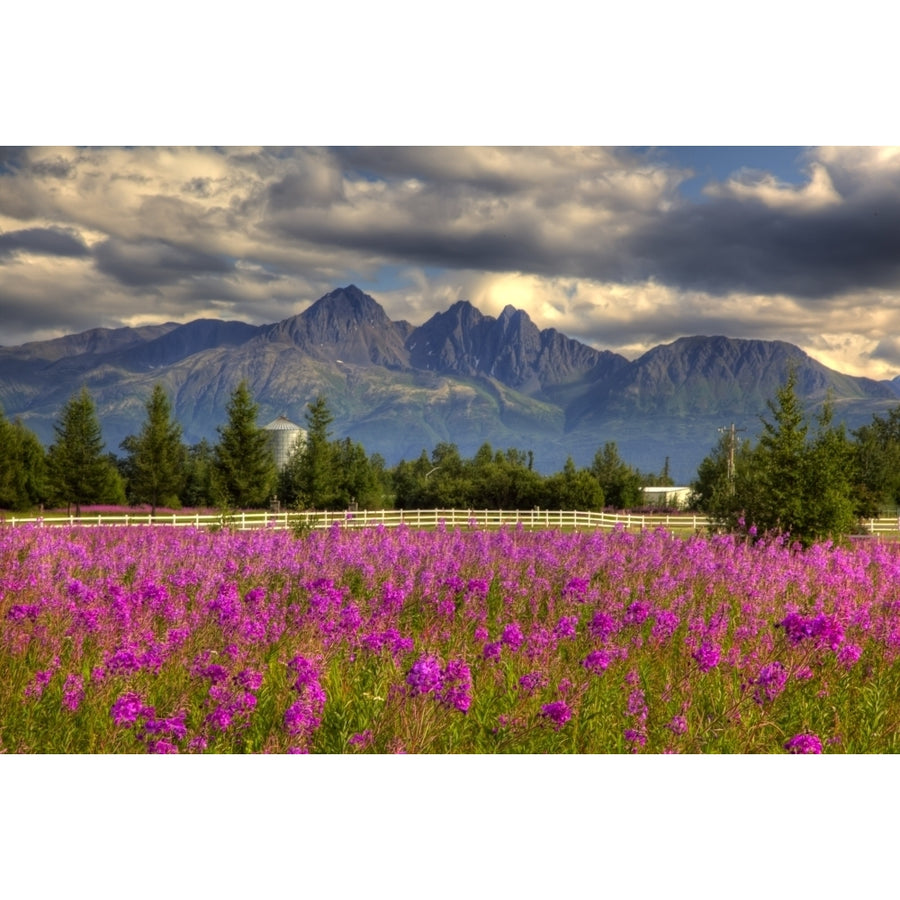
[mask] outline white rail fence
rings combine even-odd
[[[6,517],[5,523],[9,525],[35,524],[42,526],[126,526],[225,527],[240,530],[263,528],[288,529],[326,529],[336,525],[349,528],[396,527],[403,525],[414,528],[457,527],[495,527],[520,524],[530,528],[558,528],[587,529],[623,527],[630,528],[676,527],[697,530],[709,526],[706,516],[688,514],[654,515],[576,511],[536,510],[519,511],[454,509],[385,510],[285,512],[247,512],[195,514],[105,513],[92,513],[79,516]]]
[[[80,516],[0,517],[0,525],[79,526],[159,526],[221,528],[244,530],[262,528],[285,529],[326,529],[336,525],[349,528],[388,527],[434,528],[439,526],[488,528],[519,524],[531,529],[612,529],[618,527],[642,530],[660,528],[697,532],[709,528],[711,522],[706,516],[687,513],[655,514],[543,510],[508,511],[502,510],[440,509],[412,510],[389,509],[348,512],[268,512],[262,511],[206,514],[94,513]],[[868,519],[861,523],[862,533],[874,536],[900,532],[900,516]]]

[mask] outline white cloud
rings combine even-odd
[[[812,163],[809,168],[809,179],[805,184],[798,186],[782,183],[772,174],[743,171],[723,184],[710,184],[704,191],[709,197],[728,198],[743,201],[757,201],[771,208],[803,212],[820,210],[841,203],[842,198],[834,186],[826,166],[820,163]]]

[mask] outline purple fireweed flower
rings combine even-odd
[[[644,692],[639,688],[635,688],[629,694],[626,709],[626,714],[630,716],[634,716],[642,720],[646,720],[648,713],[648,708],[646,704]]]
[[[537,671],[533,671],[520,677],[518,683],[520,688],[525,692],[529,694],[544,687],[549,683],[547,677],[544,673]]]
[[[489,636],[488,630],[482,625],[478,625],[474,630],[473,634],[475,641],[482,642],[486,641]]]
[[[845,636],[843,628],[834,616],[818,616],[814,627],[815,635],[819,641],[833,651],[838,650],[845,640]]]
[[[374,737],[371,729],[367,729],[362,732],[354,734],[350,737],[348,742],[350,745],[357,746],[363,749],[370,747],[374,742]]]
[[[291,705],[284,714],[284,727],[291,736],[310,735],[321,725],[321,709],[317,710],[306,699],[300,699]]]
[[[566,639],[576,637],[577,631],[577,627],[579,619],[578,616],[562,616],[559,620],[554,630],[554,634],[559,638]]]
[[[673,734],[679,735],[684,734],[687,730],[687,719],[682,715],[675,715],[666,726]]]
[[[63,689],[63,706],[71,712],[75,712],[83,700],[85,693],[83,676],[72,672],[66,679]]]
[[[850,668],[858,661],[862,654],[862,648],[854,644],[844,644],[837,653],[837,659],[840,664],[846,668]]]
[[[412,695],[426,694],[437,689],[441,683],[441,666],[439,660],[435,657],[427,654],[421,656],[415,661],[406,677],[406,683],[410,686]]]
[[[138,659],[139,666],[148,670],[154,673],[159,673],[165,658],[165,649],[153,643],[146,651],[142,653]]]
[[[257,643],[263,641],[266,636],[266,622],[255,619],[242,621],[239,631],[241,638],[248,643]]]
[[[398,612],[402,609],[406,599],[405,593],[399,588],[386,582],[382,589],[382,599],[380,605],[380,611],[385,614],[389,615]]]
[[[205,667],[199,674],[203,677],[208,679],[215,685],[224,682],[228,677],[228,671],[222,665],[214,664]]]
[[[674,632],[677,628],[679,623],[679,618],[677,614],[670,610],[660,610],[655,613],[655,619],[654,624],[651,630],[651,637],[660,641],[668,639]]]
[[[149,718],[144,724],[144,729],[145,733],[154,735],[167,736],[175,740],[180,740],[186,737],[187,731],[185,722],[187,714],[186,710],[181,710],[171,717],[158,719],[156,718]]]
[[[49,669],[36,671],[31,684],[27,686],[24,692],[25,697],[34,698],[41,698],[45,689],[50,682],[56,670],[54,667]]]
[[[787,683],[788,673],[782,663],[777,660],[762,667],[757,677],[749,682],[756,686],[753,695],[755,702],[760,705],[774,700],[782,693]]]
[[[716,667],[719,663],[721,651],[718,646],[708,641],[704,641],[694,652],[692,656],[698,664],[700,672],[707,672]]]
[[[129,650],[122,649],[117,651],[109,657],[106,663],[107,672],[114,674],[135,672],[140,670],[141,665],[135,653]]]
[[[40,606],[36,604],[17,604],[10,607],[6,615],[6,619],[14,622],[26,620],[35,622],[40,612]]]
[[[596,611],[588,626],[588,630],[592,637],[599,640],[605,640],[615,633],[618,629],[615,621],[612,617],[600,611]]]
[[[565,598],[572,598],[575,602],[584,603],[587,599],[587,595],[590,585],[590,579],[583,577],[571,577],[562,590],[562,596]]]
[[[207,715],[205,721],[218,730],[222,732],[227,731],[231,724],[233,719],[233,712],[228,706],[222,705],[213,710],[210,714]]]
[[[163,739],[153,740],[147,742],[147,748],[149,753],[156,754],[178,754],[179,750],[176,745]]]
[[[823,614],[809,619],[796,613],[790,613],[782,620],[776,623],[776,627],[784,628],[786,635],[791,643],[796,644],[807,638],[815,638],[821,643],[833,650],[837,650],[844,641],[844,633],[842,627],[835,617]]]
[[[540,715],[550,721],[553,725],[555,730],[559,730],[563,725],[571,719],[572,713],[568,704],[563,701],[555,701],[542,706]]]
[[[233,681],[239,686],[248,691],[258,691],[263,682],[264,678],[263,673],[250,669],[243,669],[233,677]]]
[[[119,726],[129,727],[134,724],[139,717],[146,717],[155,715],[153,707],[146,706],[138,693],[134,692],[127,692],[118,698],[112,705],[110,712],[115,724]]]
[[[288,662],[288,668],[297,676],[293,686],[297,691],[303,685],[318,683],[319,673],[314,663],[299,654]]]
[[[190,635],[190,630],[187,628],[174,628],[168,630],[166,637],[166,646],[171,649],[175,649],[181,646],[186,642]]]
[[[502,648],[502,643],[498,641],[499,642],[492,642],[485,644],[482,655],[484,659],[500,659]]]
[[[188,747],[189,750],[198,752],[202,752],[206,750],[208,745],[207,738],[201,735],[195,737],[189,742]]]
[[[240,619],[241,611],[241,603],[237,586],[231,583],[224,583],[219,586],[216,599],[208,604],[208,611],[215,613],[220,626],[236,625]]]
[[[341,609],[340,613],[339,626],[340,630],[345,633],[351,633],[356,631],[362,623],[363,617],[358,606],[353,602]]]
[[[791,754],[822,754],[822,744],[820,739],[817,735],[810,733],[802,733],[796,735],[791,738],[784,744],[784,748]]]
[[[612,660],[612,656],[608,651],[600,650],[595,650],[590,652],[582,662],[583,667],[593,674],[599,675],[606,671]]]
[[[244,598],[245,603],[252,608],[256,609],[265,598],[266,594],[265,588],[260,587],[253,588],[247,592]]]
[[[412,638],[402,636],[394,629],[389,629],[385,633],[388,637],[391,652],[395,659],[398,659],[414,649],[414,642]]]
[[[642,601],[635,601],[628,606],[623,619],[626,624],[641,625],[648,617],[651,609],[650,604]]]
[[[524,636],[521,628],[518,623],[513,622],[505,626],[501,635],[501,643],[509,647],[514,651],[518,650],[524,642]]]
[[[466,713],[471,705],[471,673],[469,667],[464,660],[450,660],[442,671],[440,685],[435,693],[436,699],[445,705]]]
[[[554,647],[556,643],[552,634],[547,628],[541,627],[536,627],[529,634],[526,643],[525,654],[531,661],[545,655],[548,650]]]
[[[645,733],[636,729],[629,728],[624,730],[623,734],[626,741],[634,746],[638,746],[642,747],[646,745],[647,737]]]
[[[388,640],[384,632],[374,631],[369,633],[363,634],[360,638],[360,644],[362,648],[370,652],[377,654],[387,645]]]

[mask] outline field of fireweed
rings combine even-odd
[[[780,539],[755,543],[731,536],[679,538],[664,532],[565,533],[525,531],[343,529],[297,535],[284,531],[229,532],[167,527],[0,528],[0,751],[17,753],[290,753],[884,753],[900,749],[900,546],[871,541],[844,548],[819,544],[805,551]]]

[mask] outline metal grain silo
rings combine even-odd
[[[292,452],[300,440],[306,440],[306,431],[282,415],[263,427],[268,436],[277,468],[280,472],[286,465]]]

